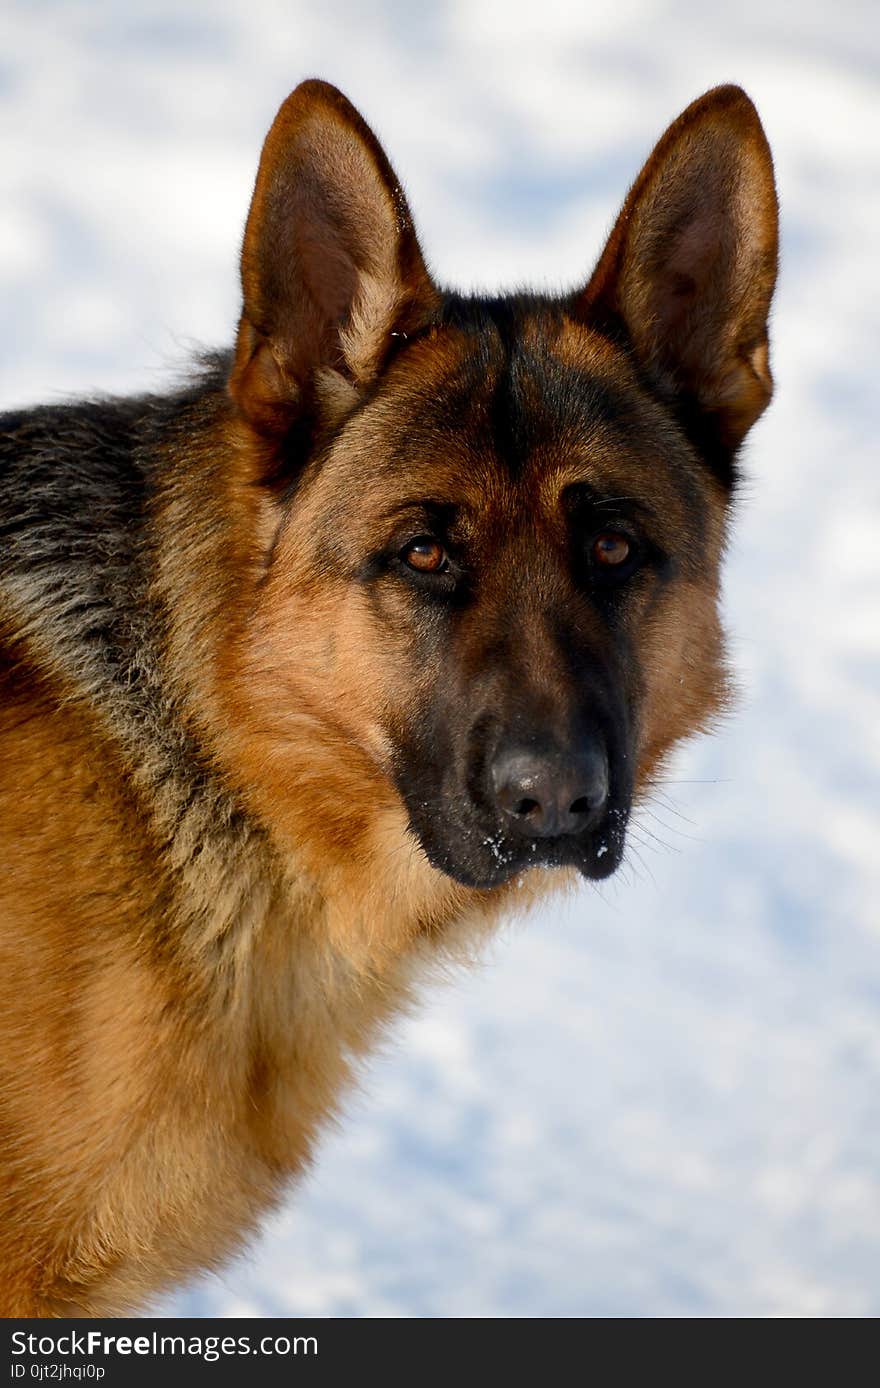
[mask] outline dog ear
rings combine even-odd
[[[380,369],[393,333],[408,334],[424,322],[438,298],[423,262],[404,195],[377,139],[345,97],[331,85],[313,80],[300,84],[282,105],[265,141],[244,237],[241,259],[243,305],[229,390],[243,414],[262,434],[282,434],[309,403],[321,373],[325,387],[350,397]]]
[[[627,338],[652,386],[677,409],[684,422],[719,463],[726,455],[728,467],[738,444],[769,402],[772,390],[768,351],[767,318],[776,276],[778,238],[776,198],[771,155],[757,112],[741,88],[723,85],[695,101],[664,134],[630,192],[589,284],[576,303],[576,312],[597,328]]]

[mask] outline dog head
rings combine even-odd
[[[776,205],[770,153],[754,107],[737,87],[719,88],[695,102],[667,131],[635,183],[589,283],[564,296],[464,297],[439,290],[426,270],[402,191],[378,142],[341,93],[308,81],[287,99],[267,137],[242,250],[243,310],[229,387],[237,428],[265,501],[251,615],[239,639],[250,690],[243,713],[279,814],[341,853],[356,852],[365,824],[394,805],[430,864],[461,884],[490,888],[533,866],[574,866],[591,879],[607,876],[620,862],[630,806],[676,741],[706,724],[724,701],[726,684],[717,595],[737,448],[771,396],[766,323],[777,263]]]

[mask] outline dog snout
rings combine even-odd
[[[489,776],[492,798],[508,829],[526,838],[545,839],[581,835],[597,825],[606,810],[609,792],[609,771],[606,750],[596,737],[571,751],[553,745],[527,746],[512,744],[500,747],[491,761]]]

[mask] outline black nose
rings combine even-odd
[[[509,828],[526,837],[545,838],[577,835],[597,825],[607,804],[609,786],[608,763],[604,747],[597,741],[591,741],[568,753],[556,747],[532,748],[514,745],[500,748],[490,766],[490,783],[495,802]]]

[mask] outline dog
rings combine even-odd
[[[0,417],[0,1311],[7,1316],[121,1315],[233,1253],[309,1161],[316,1139],[365,1054],[435,960],[465,955],[504,912],[582,879],[604,879],[621,863],[630,810],[679,740],[712,724],[729,691],[717,593],[743,437],[771,399],[767,322],[777,265],[777,207],[770,151],[754,106],[737,86],[718,87],[695,102],[667,130],[631,189],[590,280],[565,295],[465,296],[438,288],[427,271],[402,189],[374,133],[336,88],[310,79],[284,101],[264,145],[241,251],[242,309],[234,350],[201,359],[186,387],[167,394],[30,409]]]

